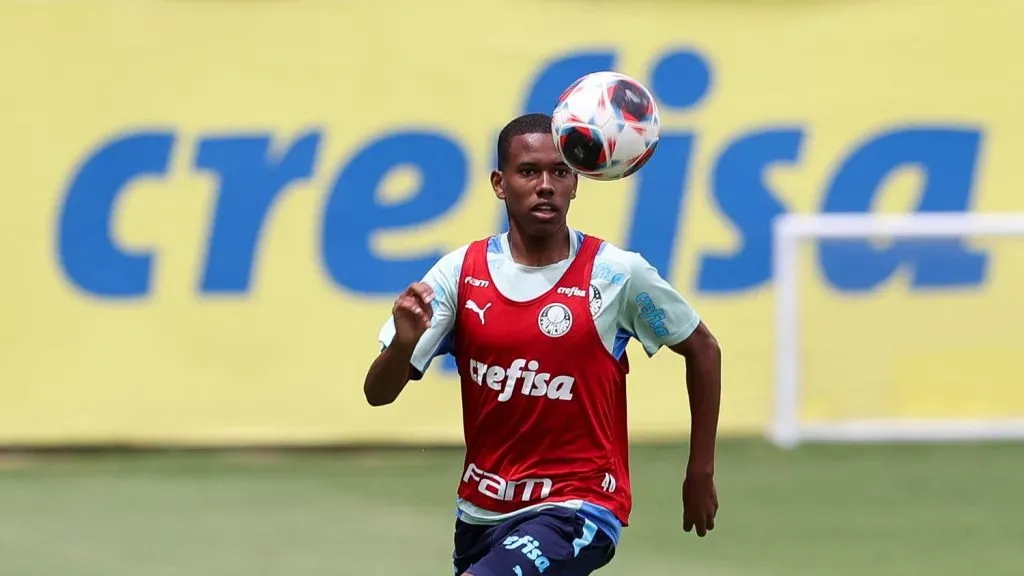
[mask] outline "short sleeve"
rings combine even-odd
[[[452,339],[458,295],[457,291],[458,281],[466,246],[443,257],[421,278],[424,283],[430,285],[435,295],[432,305],[432,319],[431,324],[424,333],[413,352],[411,364],[421,375],[426,372],[434,358],[451,352]],[[394,318],[390,316],[381,328],[378,338],[383,351],[390,344],[395,334]]]
[[[620,326],[632,333],[641,344],[648,355],[653,356],[662,346],[672,346],[684,340],[692,334],[700,322],[700,317],[683,296],[670,285],[647,260],[635,252],[626,252],[630,270],[629,280],[626,289],[626,297],[620,310]]]

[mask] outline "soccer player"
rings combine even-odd
[[[420,380],[434,357],[450,352],[455,357],[461,381],[465,460],[458,492],[453,559],[457,576],[584,576],[607,564],[613,558],[622,527],[627,525],[632,503],[629,473],[626,410],[627,342],[636,338],[649,356],[665,346],[684,357],[691,416],[690,454],[682,487],[683,529],[703,537],[713,526],[718,504],[713,478],[720,395],[720,352],[718,343],[692,308],[643,257],[570,228],[565,220],[579,180],[564,162],[552,142],[550,116],[532,113],[512,120],[498,135],[498,168],[490,176],[495,196],[506,204],[509,232],[475,241],[442,257],[423,279],[400,293],[379,336],[383,350],[367,372],[363,391],[371,406],[393,403],[410,380]]]

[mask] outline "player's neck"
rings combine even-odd
[[[547,266],[564,260],[569,257],[570,249],[570,242],[568,228],[563,225],[557,232],[540,236],[529,236],[520,232],[514,224],[510,223],[508,239],[512,259],[517,263],[525,266],[538,267]]]

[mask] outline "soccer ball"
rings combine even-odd
[[[602,71],[583,76],[570,85],[559,98],[553,113],[552,131],[556,147],[563,159],[573,170],[590,179],[608,181],[625,178],[637,172],[654,154],[660,135],[660,120],[657,106],[649,90],[635,79],[621,73]]]

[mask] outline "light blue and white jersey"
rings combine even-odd
[[[591,312],[603,344],[614,357],[620,358],[631,338],[640,342],[647,355],[652,357],[662,346],[672,346],[686,339],[698,326],[700,318],[693,308],[640,254],[624,250],[605,242],[597,254],[591,276],[590,296]],[[435,292],[432,322],[416,346],[412,358],[413,367],[425,374],[433,359],[452,351],[452,335],[455,322],[460,272],[468,244],[445,255],[430,269],[423,279]],[[506,233],[492,237],[488,245],[488,266],[495,287],[510,299],[520,301],[531,300],[550,290],[566,271],[575,257],[583,236],[580,232],[570,229],[570,252],[565,260],[547,266],[533,267],[518,264],[512,258]],[[616,542],[622,527],[610,511],[584,502],[576,501],[531,506],[509,514],[498,514],[459,500],[458,517],[468,523],[495,524],[515,515],[542,507],[555,505],[574,508],[601,527]],[[395,334],[393,318],[388,318],[378,335],[382,347],[389,345]]]
[[[605,241],[597,255],[592,272],[590,298],[596,326],[606,348],[618,359],[631,339],[639,340],[648,356],[653,356],[662,346],[672,346],[688,337],[699,324],[699,316],[686,300],[640,254],[623,250]],[[420,340],[413,354],[412,365],[424,374],[434,357],[448,352],[455,320],[460,272],[468,244],[445,255],[430,269],[423,279],[435,292],[432,323]],[[570,229],[570,252],[567,259],[541,268],[517,264],[511,257],[507,233],[492,237],[488,246],[488,264],[495,287],[511,300],[524,301],[533,299],[552,288],[574,259],[582,237],[580,232]],[[390,344],[395,332],[393,318],[388,318],[378,335],[382,347]]]

